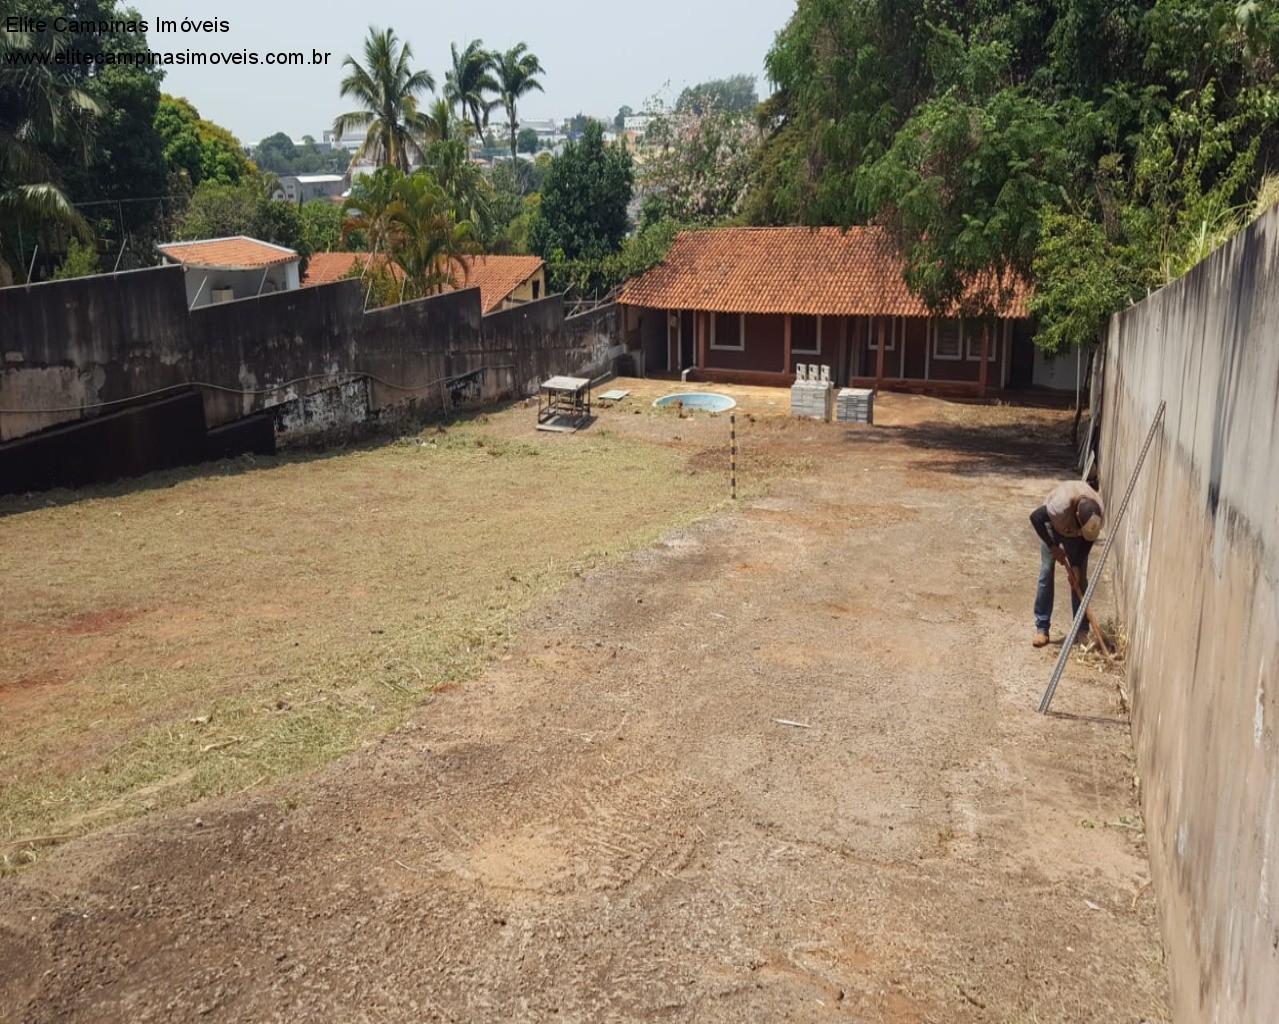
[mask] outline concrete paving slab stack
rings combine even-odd
[[[870,389],[842,388],[838,393],[836,401],[836,420],[843,422],[873,424],[873,414],[874,392]]]
[[[798,417],[818,419],[828,421],[832,418],[833,408],[833,391],[830,379],[829,366],[801,363],[796,365],[796,378],[791,390],[791,414]]]

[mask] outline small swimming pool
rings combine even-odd
[[[710,412],[724,412],[734,408],[737,404],[735,400],[728,396],[714,393],[689,392],[666,395],[654,401],[654,407],[666,407],[681,403],[684,408],[692,410]]]

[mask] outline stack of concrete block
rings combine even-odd
[[[874,394],[873,390],[867,389],[843,388],[838,393],[836,401],[836,417],[838,421],[871,424],[873,423],[873,406]]]
[[[831,420],[833,408],[833,391],[829,376],[829,367],[802,363],[796,365],[796,379],[791,390],[791,412],[793,416],[826,420]]]

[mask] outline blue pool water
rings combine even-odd
[[[653,402],[654,407],[672,406],[679,402],[687,409],[710,412],[724,412],[734,408],[737,404],[734,399],[725,395],[710,393],[700,393],[695,392],[666,395]]]

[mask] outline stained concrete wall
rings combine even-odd
[[[23,437],[50,426],[119,410],[137,396],[197,381],[210,428],[291,403],[297,408],[274,416],[282,442],[327,432],[364,420],[427,415],[497,398],[533,393],[539,380],[557,372],[600,373],[616,350],[617,315],[610,307],[584,318],[564,319],[562,300],[556,296],[483,318],[477,288],[365,313],[358,281],[347,281],[188,310],[181,267],[162,268],[0,290],[0,441]],[[368,382],[360,387],[345,387],[357,375]],[[324,396],[308,403],[301,400],[320,391]]]
[[[1168,953],[1176,1022],[1272,1022],[1279,1006],[1279,211],[1274,211],[1180,280],[1112,320],[1103,368],[1101,471],[1112,514],[1117,507],[1160,400],[1168,402],[1165,420],[1139,479],[1112,555],[1122,614],[1129,628],[1134,739],[1141,777],[1154,881]]]

